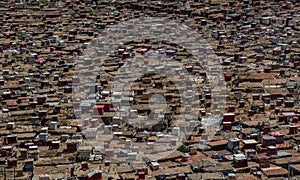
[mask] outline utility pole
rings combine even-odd
[[[6,167],[4,167],[4,180],[6,180]]]
[[[16,166],[14,166],[14,180],[16,179]]]
[[[291,180],[290,173],[290,162],[288,162],[288,180]]]

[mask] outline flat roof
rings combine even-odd
[[[257,144],[258,142],[256,140],[252,139],[246,139],[248,140],[243,140],[241,141],[245,144]]]

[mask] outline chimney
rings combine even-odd
[[[231,81],[232,77],[233,76],[229,73],[225,73],[224,76],[225,77],[225,81]]]
[[[73,166],[70,170],[70,177],[74,177],[75,176],[74,171],[75,171],[75,167]]]
[[[45,95],[39,95],[41,96],[37,96],[37,101],[38,105],[42,105],[46,102],[47,98]]]
[[[85,170],[89,169],[88,164],[87,162],[82,162],[81,167],[84,171]]]
[[[231,130],[232,128],[232,123],[230,122],[223,122],[223,130],[227,131],[225,130]]]
[[[6,126],[6,128],[7,130],[11,130],[15,129],[15,122],[8,122]]]
[[[188,159],[189,156],[186,152],[183,156],[181,161],[184,162],[186,162]]]
[[[282,114],[278,116],[278,120],[279,122],[283,122],[285,119],[284,114],[283,116]]]
[[[92,127],[97,127],[98,125],[98,119],[92,119],[91,122]]]
[[[107,168],[108,165],[109,167],[111,163],[111,161],[106,160],[104,164]]]
[[[11,92],[3,92],[2,94],[3,100],[7,100],[11,99]]]
[[[145,178],[145,172],[141,171],[143,172],[138,172],[138,180],[144,180]]]
[[[264,130],[264,134],[268,134],[270,131],[270,127],[271,126],[267,125],[263,127]]]
[[[10,167],[17,167],[17,159],[13,158],[9,159],[7,161],[7,166]]]
[[[190,155],[196,155],[197,153],[197,148],[190,148]]]
[[[177,180],[185,180],[186,178],[185,174],[178,174],[177,176]]]
[[[297,134],[298,128],[299,127],[293,125],[289,127],[289,134]]]
[[[17,143],[17,135],[13,134],[10,134],[12,135],[8,135],[7,138],[6,136],[8,144],[12,144]]]
[[[39,151],[37,150],[33,150],[35,151],[31,151],[29,154],[30,158],[34,159],[35,161],[39,159]]]
[[[67,134],[62,134],[61,137],[61,141],[67,141],[69,137],[69,135]]]
[[[130,53],[128,52],[124,52],[122,55],[123,59],[129,59],[130,57]]]
[[[20,149],[21,155],[22,158],[27,159],[28,155],[28,150],[26,149]]]
[[[50,124],[50,130],[56,130],[57,128],[57,122],[53,121],[51,121]]]
[[[298,123],[299,121],[299,117],[298,116],[294,116],[292,122],[293,123]]]
[[[60,145],[60,141],[52,141],[52,145],[51,143],[52,149],[59,149]]]

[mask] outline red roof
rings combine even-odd
[[[106,106],[104,105],[94,105],[94,108],[97,109],[102,109]]]
[[[43,58],[40,58],[33,60],[38,63],[41,63],[45,61],[45,59]]]
[[[274,136],[284,136],[284,134],[280,132],[269,132],[269,135]]]

